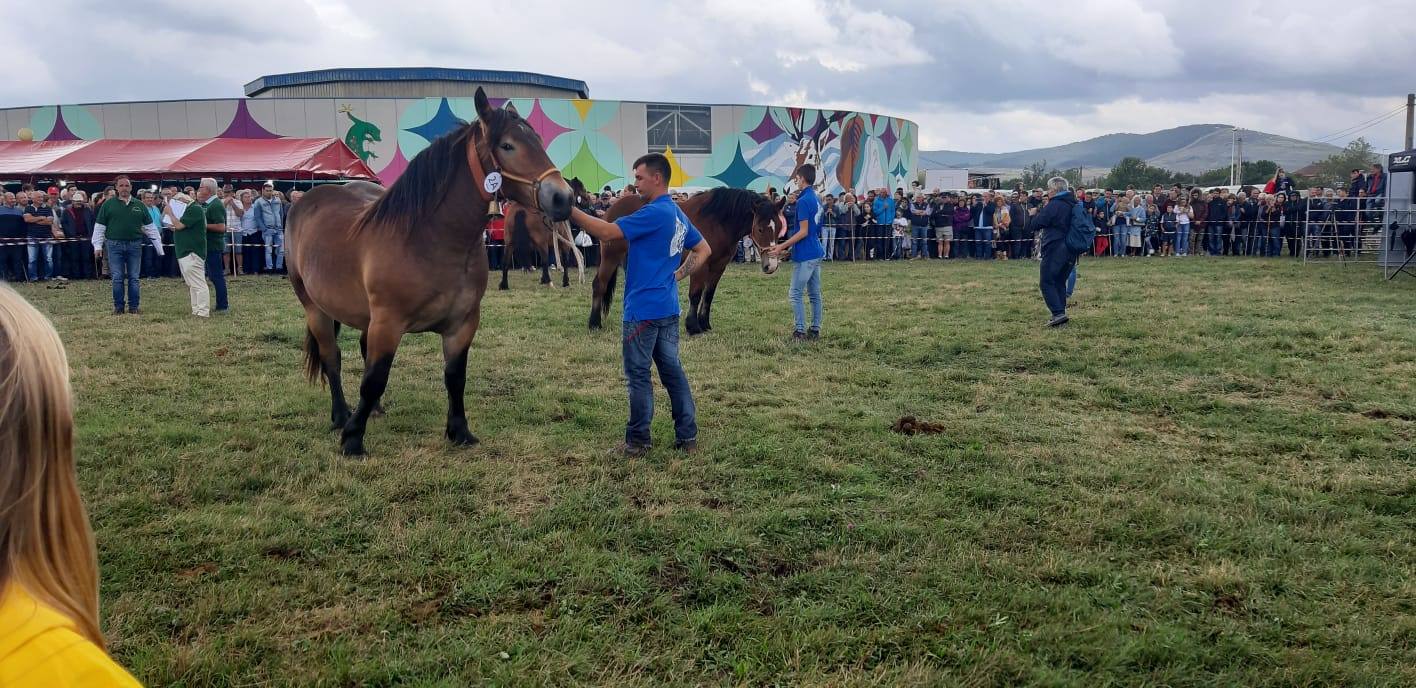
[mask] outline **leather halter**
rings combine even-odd
[[[489,193],[485,187],[485,181],[488,175],[478,154],[476,142],[478,133],[482,134],[482,138],[490,143],[486,123],[479,121],[477,129],[469,136],[467,144],[467,158],[474,185],[483,202],[490,202],[504,195],[499,188],[497,192]],[[543,180],[553,174],[559,174],[560,170],[556,166],[552,165],[538,175],[534,180],[525,178],[500,169],[493,151],[488,151],[491,160],[492,172],[498,173],[504,179],[532,186],[532,197],[539,197],[539,188]]]

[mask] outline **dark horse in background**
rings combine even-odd
[[[762,253],[762,271],[770,275],[777,269],[778,261],[767,256],[765,250],[775,243],[782,228],[780,216],[786,199],[775,202],[753,191],[730,188],[715,188],[692,197],[680,203],[680,207],[713,250],[707,266],[695,272],[690,279],[690,306],[685,321],[686,331],[693,336],[711,330],[711,307],[719,280],[736,254],[738,241],[749,234]],[[627,244],[621,239],[603,242],[594,284],[589,328],[600,329],[602,317],[608,314],[615,288],[618,270],[626,258]],[[612,222],[638,210],[646,203],[640,195],[627,195],[616,201],[606,213],[605,220]]]
[[[289,212],[286,240],[289,280],[306,314],[306,374],[312,381],[320,375],[328,382],[332,399],[331,422],[341,432],[341,449],[345,455],[363,455],[366,424],[384,392],[395,353],[405,332],[434,332],[441,335],[448,406],[445,436],[456,445],[472,445],[478,441],[468,428],[464,406],[467,354],[480,322],[480,306],[487,286],[488,266],[484,240],[488,206],[493,197],[483,184],[489,173],[499,172],[504,180],[499,193],[558,222],[569,216],[573,194],[546,154],[539,135],[512,108],[494,109],[480,87],[474,95],[478,120],[439,138],[411,160],[406,170],[388,190],[367,182],[320,186],[307,193]],[[357,408],[351,413],[344,396],[340,375],[341,357],[337,336],[341,324],[360,330],[365,366]],[[550,222],[527,224],[544,229],[539,241],[554,242]]]
[[[528,223],[543,222],[542,215],[534,210],[515,204],[508,204],[505,210],[504,249],[501,262],[501,280],[497,289],[502,291],[509,290],[508,273],[513,262],[520,267],[530,266],[539,257],[542,273],[540,282],[543,286],[551,284],[547,246],[534,243],[534,238],[528,228]],[[572,203],[584,210],[589,207],[588,194],[582,182],[577,177],[568,181],[574,196]],[[551,247],[556,253],[562,274],[562,288],[569,288],[569,272],[564,260],[564,255],[558,244]],[[584,282],[583,257],[572,241],[570,248],[576,255],[577,264],[580,268],[580,282]]]

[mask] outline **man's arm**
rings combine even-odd
[[[612,222],[608,222],[588,214],[578,208],[573,207],[571,213],[571,219],[579,227],[601,241],[623,239],[624,235],[619,226]]]
[[[701,240],[691,249],[674,275],[676,282],[690,276],[706,263],[711,254],[711,249],[707,240]]]
[[[799,223],[799,229],[783,243],[776,244],[768,250],[774,255],[778,255],[784,252],[792,246],[802,240],[809,235],[809,224],[807,220],[801,220]]]

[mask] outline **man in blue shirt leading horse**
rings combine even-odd
[[[667,192],[672,170],[664,154],[651,153],[636,160],[633,167],[636,188],[646,203],[641,209],[612,223],[596,218],[577,208],[572,210],[571,221],[601,241],[624,239],[628,246],[623,304],[624,313],[622,351],[630,408],[624,441],[613,452],[624,457],[644,456],[651,445],[650,427],[654,408],[650,365],[657,366],[661,380],[669,396],[675,425],[675,448],[689,452],[696,451],[697,432],[695,403],[678,354],[680,309],[677,282],[689,276],[707,262],[712,249]]]

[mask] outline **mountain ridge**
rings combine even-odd
[[[1138,157],[1150,164],[1179,172],[1200,173],[1230,164],[1233,126],[1225,124],[1192,124],[1142,134],[1119,132],[1056,146],[1000,153],[980,153],[946,150],[920,151],[920,169],[960,168],[965,167],[979,171],[1013,172],[1044,160],[1049,168],[1065,169],[1080,167],[1091,177],[1092,167],[1099,175],[1125,157]],[[1305,141],[1254,130],[1240,129],[1245,161],[1269,159],[1288,169],[1297,169],[1340,151],[1339,147],[1329,144]]]

